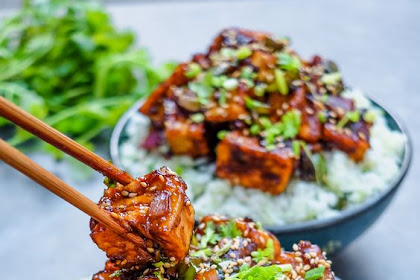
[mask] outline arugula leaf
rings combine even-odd
[[[1,21],[0,26],[0,95],[8,99],[83,144],[93,148],[92,141],[104,131],[114,126],[117,121],[130,105],[140,98],[146,96],[174,70],[174,63],[167,63],[157,67],[153,65],[146,49],[134,49],[135,36],[132,32],[120,31],[114,27],[108,14],[98,2],[86,1],[47,0],[45,1],[25,1],[24,6],[14,15]],[[32,138],[33,136],[18,129],[10,142],[16,145],[22,144]],[[4,121],[0,121],[0,127],[9,124]],[[53,153],[57,151],[49,148]]]

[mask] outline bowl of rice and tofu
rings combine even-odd
[[[288,38],[277,38],[268,33],[229,27],[217,35],[206,52],[195,54],[190,61],[178,65],[173,74],[145,99],[134,105],[124,116],[114,130],[111,141],[111,155],[114,162],[133,174],[142,174],[161,166],[167,166],[183,177],[189,187],[187,191],[198,215],[220,214],[234,218],[249,217],[259,221],[288,246],[302,239],[312,240],[329,252],[337,251],[347,245],[371,225],[387,206],[408,170],[411,156],[410,140],[404,127],[386,110],[360,91],[346,86],[336,64],[317,55],[308,60],[303,59],[292,49]]]

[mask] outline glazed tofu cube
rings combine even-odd
[[[337,129],[336,125],[330,124],[325,124],[323,132],[324,136],[324,140],[330,142],[333,146],[342,151],[348,154],[349,157],[355,161],[359,161],[363,160],[365,154],[368,148],[370,147],[368,138],[369,134],[368,128],[360,122],[355,124],[356,128],[351,129],[346,128],[342,129]]]
[[[206,138],[204,133],[205,131],[203,123],[192,123],[186,120],[171,120],[165,122],[165,133],[167,142],[170,147],[171,151],[175,154],[184,155],[188,155],[194,157],[204,156],[208,154],[209,150]]]
[[[278,194],[284,191],[291,177],[293,169],[293,158],[289,148],[276,149],[272,151],[269,151],[260,145],[257,139],[244,136],[238,132],[234,132],[227,134],[217,147],[216,173],[219,177],[228,179],[231,183],[240,185],[245,187],[254,188],[273,194]]]
[[[126,238],[122,237],[95,220],[91,218],[91,237],[101,250],[106,252],[108,258],[119,267],[125,268],[140,264],[144,264],[159,260],[162,252],[169,258],[173,258],[178,261],[182,260],[188,253],[194,222],[194,211],[186,194],[187,187],[184,181],[168,168],[163,167],[137,179],[125,186],[119,184],[114,188],[110,187],[106,190],[98,205],[107,212],[119,223],[126,228],[130,228],[143,240],[145,244],[135,244]]]

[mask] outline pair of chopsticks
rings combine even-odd
[[[144,245],[144,241],[129,230],[123,227],[114,220],[109,213],[101,209],[98,205],[51,173],[37,164],[22,153],[0,138],[0,159],[38,183],[69,203],[87,214],[110,229],[122,236],[138,244]],[[0,115],[38,137],[78,160],[82,162],[106,176],[124,185],[131,183],[134,179],[127,173],[121,170],[109,162],[90,151],[55,129],[23,110],[6,99],[0,96]]]

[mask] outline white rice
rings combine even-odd
[[[188,185],[188,194],[198,215],[217,214],[227,215],[233,217],[250,217],[267,225],[279,225],[334,216],[340,214],[339,210],[334,209],[340,198],[346,196],[347,208],[359,204],[385,190],[388,186],[390,181],[398,174],[406,140],[401,133],[389,130],[381,111],[373,107],[368,99],[359,90],[345,91],[344,96],[355,99],[357,109],[366,108],[375,110],[377,118],[370,131],[370,139],[371,147],[366,154],[364,160],[357,164],[350,160],[345,153],[338,151],[324,153],[327,160],[328,173],[326,187],[313,182],[307,182],[296,179],[292,180],[286,191],[280,195],[274,196],[255,189],[250,189],[239,186],[230,186],[228,181],[214,177],[215,164],[206,164],[203,159],[194,160],[186,156],[174,156],[169,159],[163,158],[158,151],[148,152],[138,147],[147,135],[149,123],[148,119],[139,113],[130,120],[127,127],[128,139],[120,145],[120,153],[123,167],[133,175],[147,174],[151,170],[165,165],[176,171],[182,169],[182,177]],[[162,147],[160,152],[164,152],[167,147]]]

